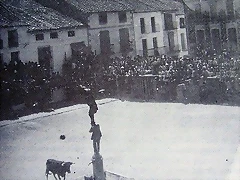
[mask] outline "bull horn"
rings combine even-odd
[[[61,166],[64,166],[65,164],[65,162],[62,162]]]
[[[72,164],[76,164],[74,162],[70,162]]]

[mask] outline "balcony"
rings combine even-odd
[[[180,46],[178,45],[174,45],[176,46],[170,46],[169,48],[169,52],[173,53],[178,52],[180,52]]]
[[[151,48],[146,50],[147,54],[147,56],[158,56],[166,53],[166,47],[160,47],[156,48]],[[137,54],[143,56],[144,53],[143,50],[139,50]]]
[[[177,21],[173,21],[172,23],[170,22],[166,23],[165,26],[165,30],[169,31],[167,30],[173,30],[178,29],[178,25]]]
[[[150,25],[145,25],[145,28],[143,32],[141,30],[141,34],[147,34],[160,32],[162,30],[162,26],[159,25],[161,24],[155,24],[155,28],[154,28]]]

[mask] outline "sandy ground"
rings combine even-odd
[[[96,122],[101,125],[103,137],[101,143],[101,154],[103,157],[105,170],[136,179],[183,180],[239,180],[240,174],[239,164],[240,160],[240,107],[209,105],[191,105],[163,103],[149,103],[118,101],[113,102],[101,105],[96,116]],[[67,180],[74,180],[85,175],[90,175],[92,172],[92,166],[88,166],[93,154],[92,144],[89,131],[90,127],[90,121],[87,106],[59,114],[43,117],[39,116],[37,119],[21,122],[21,118],[17,123],[10,123],[9,125],[0,127],[0,141],[1,145],[0,158],[0,180],[41,180],[45,179],[45,163],[48,158],[75,162],[72,166],[72,173],[67,175]],[[64,141],[59,138],[62,133],[67,137]],[[49,176],[49,180],[54,180],[53,176]]]

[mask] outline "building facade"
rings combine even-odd
[[[132,44],[134,41],[134,31],[131,11],[133,10],[132,7],[125,3],[121,3],[116,0],[103,0],[99,1],[91,0],[69,0],[71,1],[56,0],[53,4],[47,0],[35,0],[44,5],[55,9],[64,14],[84,22],[88,28],[88,35],[89,45],[94,53],[97,55],[101,54],[106,55],[110,55],[114,54],[117,55],[124,54],[131,55],[135,55],[135,50]],[[56,1],[58,2],[58,6],[56,6]],[[74,10],[74,13],[71,12]]]
[[[93,51],[97,54],[102,54],[113,53],[117,55],[122,54],[135,55],[135,49],[132,43],[134,40],[134,30],[132,20],[132,14],[128,11],[119,11],[117,12],[105,12],[93,13],[88,17],[89,21],[88,26],[89,43]]]
[[[87,28],[81,23],[68,17],[64,16],[53,10],[42,6],[41,5],[30,0],[21,0],[19,4],[13,3],[15,4],[1,2],[0,6],[1,10],[1,26],[0,30],[1,44],[0,52],[2,61],[8,63],[12,60],[13,61],[20,60],[25,63],[30,61],[32,62],[36,62],[49,68],[50,72],[61,72],[64,59],[72,57],[73,47],[79,44],[83,44],[88,45]],[[52,19],[58,19],[53,23]],[[44,18],[43,12],[47,14]]]
[[[134,8],[133,15],[133,19],[135,36],[135,41],[136,51],[137,55],[150,56],[158,56],[164,54],[171,56],[183,56],[188,54],[187,45],[186,34],[186,30],[185,26],[179,24],[181,19],[181,23],[184,23],[184,18],[183,7],[180,3],[163,1],[149,0],[148,1],[140,0],[132,1],[128,1]]]
[[[184,13],[181,9],[183,7],[181,3],[173,2],[169,2],[165,0],[157,1],[159,0],[150,0],[146,1],[142,0],[103,0],[99,1],[91,0],[72,0],[68,1],[58,0],[58,7],[55,3],[51,3],[46,0],[35,0],[47,6],[54,8],[63,13],[76,19],[83,20],[88,26],[88,34],[89,44],[94,52],[97,54],[113,53],[117,55],[121,54],[133,56],[136,55],[149,55],[149,56],[161,54],[167,54],[171,56],[182,56],[188,54],[187,48],[186,33],[185,27],[180,27],[179,23],[180,19],[184,18]],[[169,23],[168,20],[173,23],[166,28],[165,23]],[[167,20],[165,20],[165,13],[169,15]],[[70,13],[74,8],[75,14]]]
[[[196,1],[185,0],[184,2],[186,6],[188,6],[189,11],[186,13],[190,20],[191,19],[190,23],[189,32],[189,44],[197,49],[204,49],[213,53],[217,54],[223,51],[227,51],[233,56],[239,54],[240,46],[240,29],[239,25],[240,19],[240,0],[194,0]],[[195,54],[198,52],[193,52],[191,53]]]

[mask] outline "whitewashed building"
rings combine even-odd
[[[56,3],[51,3],[47,0],[35,0],[47,6],[54,8],[67,15],[83,21],[88,25],[88,32],[89,44],[94,52],[97,54],[110,52],[114,52],[116,54],[141,55],[149,55],[147,56],[162,54],[167,54],[171,56],[183,56],[187,54],[186,27],[180,25],[184,19],[183,7],[181,3],[173,2],[169,2],[165,0],[97,0],[73,0],[65,1],[57,0],[59,6],[56,6]],[[169,24],[167,28],[165,22]],[[76,13],[72,13],[73,10]]]
[[[56,9],[60,12],[79,20],[83,21],[84,23],[88,25],[88,36],[89,44],[92,50],[96,54],[107,54],[111,53],[120,54],[124,53],[130,55],[135,55],[135,50],[132,44],[134,41],[134,31],[132,19],[132,7],[124,3],[119,3],[119,1],[113,0],[98,0],[100,1],[92,0],[71,0],[64,2],[60,0],[57,0],[59,6],[56,6],[56,3],[52,3],[47,0],[36,0],[44,5]],[[74,11],[74,13],[71,12]]]
[[[30,61],[39,63],[48,67],[50,72],[60,72],[61,74],[63,64],[65,59],[71,56],[76,46],[83,46],[88,44],[87,27],[80,22],[63,15],[56,11],[45,7],[31,0],[21,0],[15,1],[0,1],[0,50],[1,60],[7,63],[9,63],[12,59],[13,61],[20,60],[25,63]]]
[[[133,18],[135,37],[136,52],[138,55],[149,56],[157,55],[166,54],[170,56],[176,56],[180,57],[188,54],[187,41],[185,23],[183,7],[181,3],[164,1],[165,0],[124,0],[128,3],[134,7]]]

